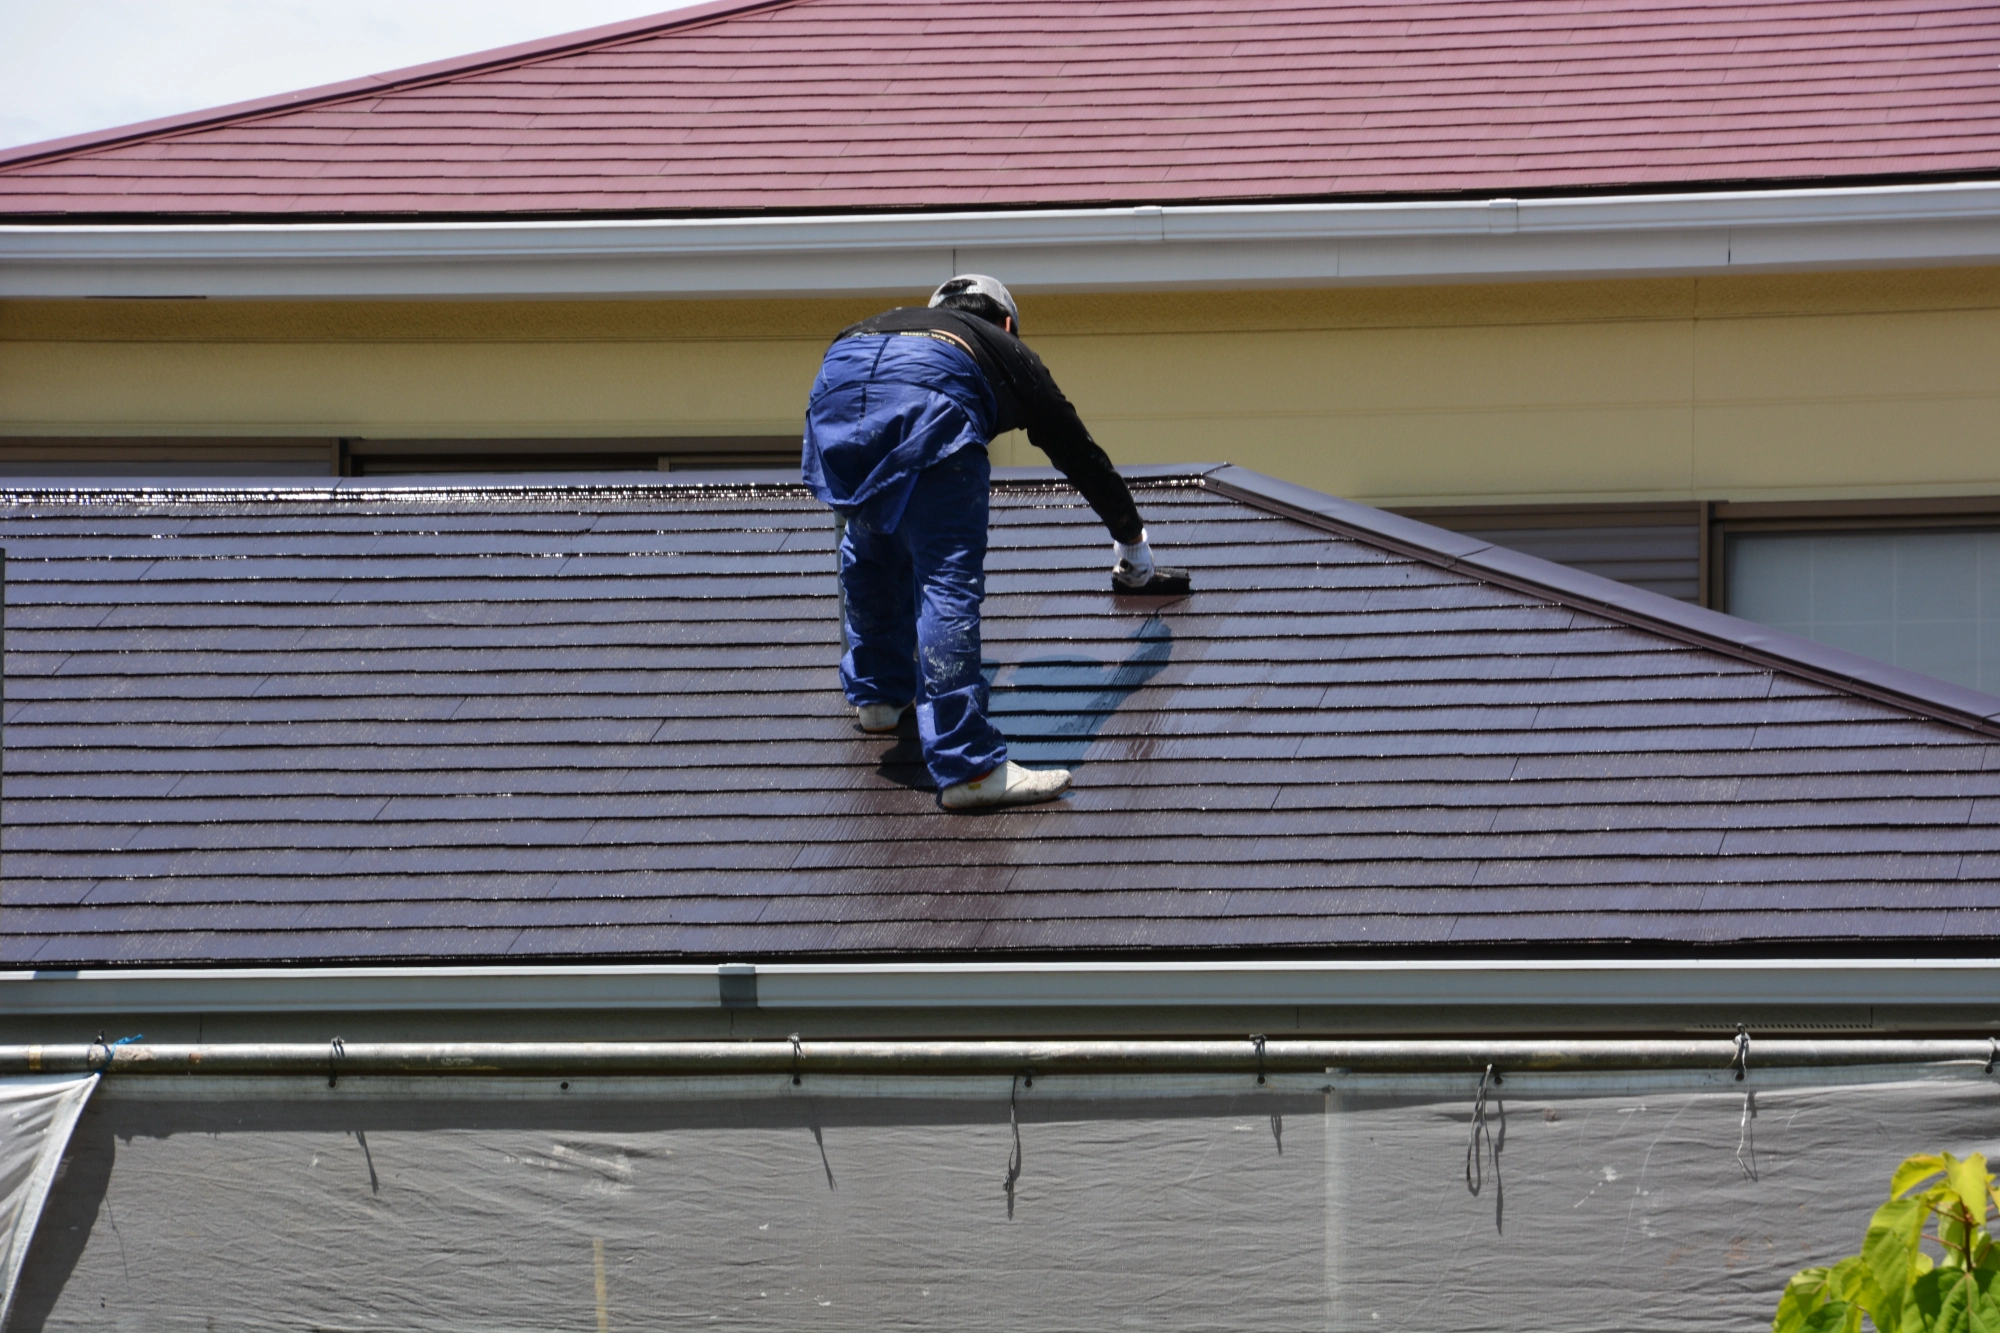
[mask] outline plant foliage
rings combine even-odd
[[[1910,1156],[1893,1173],[1889,1200],[1874,1212],[1859,1253],[1829,1267],[1807,1268],[1789,1280],[1772,1323],[1773,1333],[1859,1333],[1864,1314],[1878,1333],[2000,1333],[2000,1258],[1987,1229],[1989,1206],[2000,1202],[1982,1154],[1961,1160],[1945,1153]],[[1941,1253],[1936,1258],[1923,1246],[1933,1242]]]

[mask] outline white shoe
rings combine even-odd
[[[901,717],[912,705],[865,704],[857,706],[858,725],[865,733],[884,733],[896,730]]]
[[[1067,770],[1030,770],[1008,760],[981,778],[946,787],[941,794],[942,804],[949,810],[1030,804],[1054,799],[1069,787],[1072,774]]]

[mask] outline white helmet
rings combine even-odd
[[[962,274],[949,279],[934,292],[928,303],[929,307],[936,308],[948,297],[960,295],[984,295],[996,301],[1013,321],[1015,332],[1020,332],[1020,318],[1014,298],[1004,285],[991,276],[976,274]]]

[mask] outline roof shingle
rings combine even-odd
[[[1384,195],[1487,194],[1966,174],[2000,168],[2000,6],[1924,0],[1639,0],[1584,6],[1540,0],[1416,0],[1402,3],[1140,0],[793,0],[705,9],[173,121],[147,132],[92,135],[0,168],[0,216],[645,214],[1192,202]]]
[[[798,486],[512,482],[155,491],[16,490],[0,498],[6,572],[5,866],[0,958],[10,965],[1312,949],[1362,946],[1875,945],[2000,938],[2000,785],[1988,699],[1937,684],[1934,717],[1744,651],[1708,645],[1473,567],[1466,539],[1381,514],[1379,539],[1281,514],[1233,485],[1193,474],[1139,484],[1154,537],[1197,575],[1192,598],[1148,607],[1106,595],[1101,525],[1071,494],[1040,481],[1003,481],[996,496],[986,639],[999,718],[1019,760],[1076,766],[1076,793],[1056,806],[967,819],[937,812],[911,737],[862,737],[838,694],[830,526]],[[1634,592],[1634,605],[1697,625],[1737,623]]]

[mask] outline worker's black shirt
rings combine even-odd
[[[856,336],[913,333],[944,333],[969,351],[985,376],[997,405],[996,433],[1024,427],[1031,443],[1043,451],[1083,496],[1118,541],[1130,544],[1139,541],[1144,525],[1126,485],[1039,358],[1018,337],[981,318],[951,309],[897,308],[848,327],[834,341]]]

